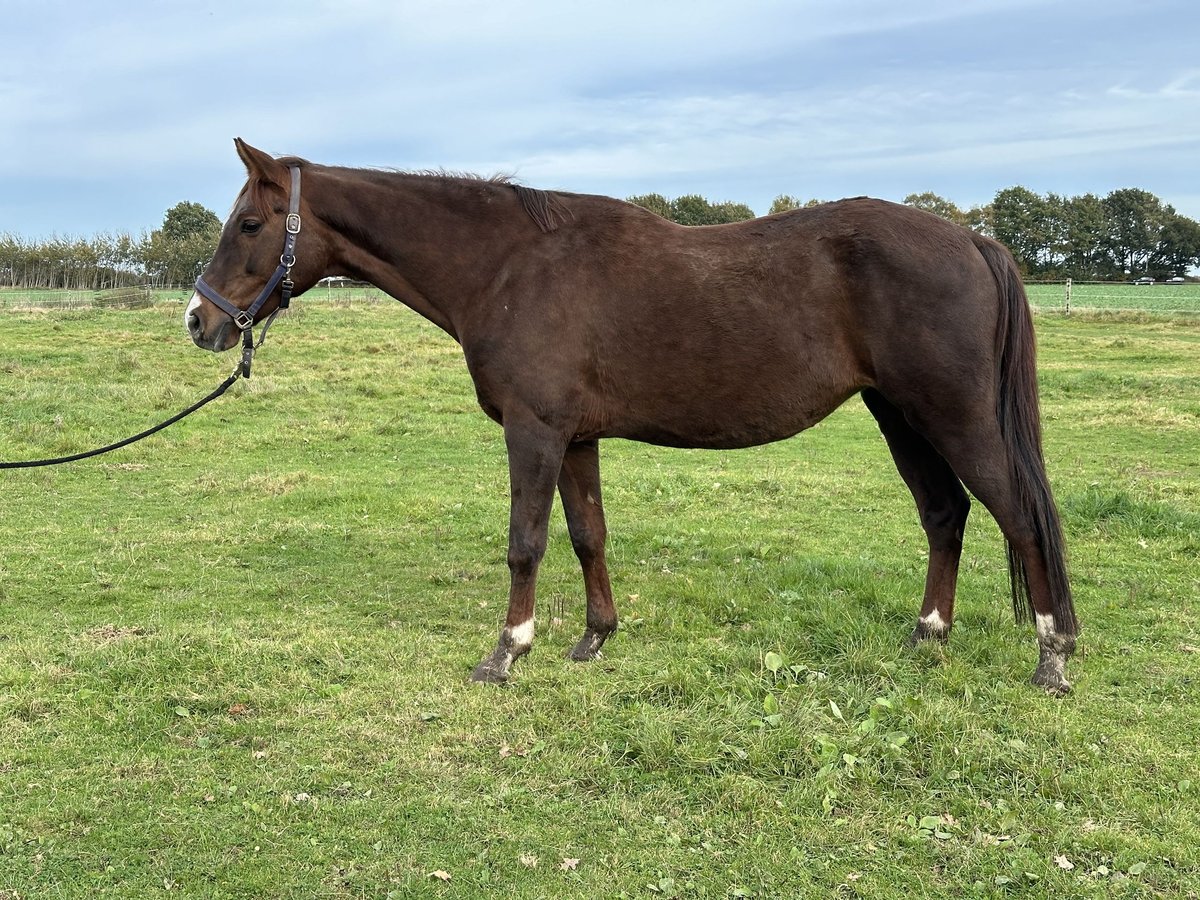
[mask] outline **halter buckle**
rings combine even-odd
[[[288,213],[285,222],[285,227],[288,234],[299,235],[301,228],[301,219],[299,213]]]
[[[250,329],[253,324],[253,317],[247,312],[243,310],[238,312],[233,318],[233,322],[240,330],[244,332]]]

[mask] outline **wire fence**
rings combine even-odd
[[[0,288],[0,310],[69,310],[107,307],[128,309],[187,303],[192,296],[194,287],[189,286],[145,287],[103,291],[56,289],[20,289]],[[303,300],[336,306],[370,305],[395,301],[380,290],[370,285],[357,283],[322,283],[303,294]],[[149,299],[149,303],[141,302],[143,297]]]
[[[1037,311],[1067,315],[1095,313],[1141,313],[1146,315],[1184,318],[1200,317],[1200,282],[1159,282],[1148,284],[1113,282],[1075,282],[1069,281],[1031,282],[1025,285],[1031,306]]]
[[[1106,314],[1140,314],[1148,316],[1185,319],[1200,318],[1200,282],[1140,284],[1112,282],[1057,282],[1027,282],[1026,289],[1032,308],[1041,313],[1071,315]],[[112,291],[41,290],[0,289],[0,310],[68,310],[98,308],[137,308],[149,305],[184,304],[193,295],[191,286],[148,288]],[[301,302],[327,304],[333,306],[374,305],[393,301],[379,289],[366,284],[325,282],[303,294]]]

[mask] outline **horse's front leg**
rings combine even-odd
[[[556,483],[562,468],[567,442],[558,432],[531,416],[506,413],[504,421],[505,435],[509,461],[511,504],[508,561],[511,579],[508,611],[496,649],[474,669],[472,681],[502,683],[507,680],[512,663],[531,649],[534,635],[535,584],[538,568],[546,548],[548,522]]]

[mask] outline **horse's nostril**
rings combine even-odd
[[[195,312],[188,315],[186,324],[188,329],[191,334],[197,334],[200,330],[200,321],[199,317]]]

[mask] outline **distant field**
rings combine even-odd
[[[1200,282],[1179,285],[1157,284],[1150,286],[1138,286],[1126,283],[1088,283],[1072,285],[1071,311],[1132,311],[1166,315],[1200,316]],[[0,288],[0,308],[16,309],[29,308],[56,309],[88,308],[93,305],[94,291],[26,291]],[[373,287],[348,287],[332,288],[318,287],[305,295],[305,301],[346,305],[392,301]],[[1065,284],[1060,283],[1032,283],[1026,285],[1031,304],[1039,310],[1052,311],[1065,309]],[[157,290],[153,293],[159,302],[181,302],[192,294],[189,287]]]
[[[800,438],[747,452],[686,452],[617,441],[602,444],[610,567],[623,625],[598,662],[581,666],[561,658],[583,629],[582,583],[558,509],[540,584],[536,645],[505,689],[468,684],[470,669],[494,645],[506,598],[507,475],[502,432],[480,412],[457,345],[406,308],[362,299],[346,308],[304,301],[275,327],[249,382],[161,436],[96,461],[48,470],[0,472],[0,898],[603,898],[1197,898],[1200,884],[1200,331],[1162,319],[1038,316],[1046,458],[1063,516],[1082,631],[1071,696],[1054,700],[1026,683],[1038,656],[1031,627],[1012,624],[1002,539],[978,504],[968,524],[955,629],[948,644],[906,649],[924,583],[926,546],[914,508],[872,420],[857,398]],[[209,390],[235,362],[198,351],[182,336],[177,303],[144,310],[0,311],[0,460],[70,453],[144,428]],[[1130,296],[1185,296],[1159,286]]]
[[[1200,283],[1170,284],[1165,283],[1143,286],[1125,283],[1074,283],[1071,290],[1071,311],[1135,311],[1166,314],[1180,313],[1190,315],[1200,315]],[[1046,311],[1065,310],[1065,283],[1027,283],[1026,288],[1032,307]]]

